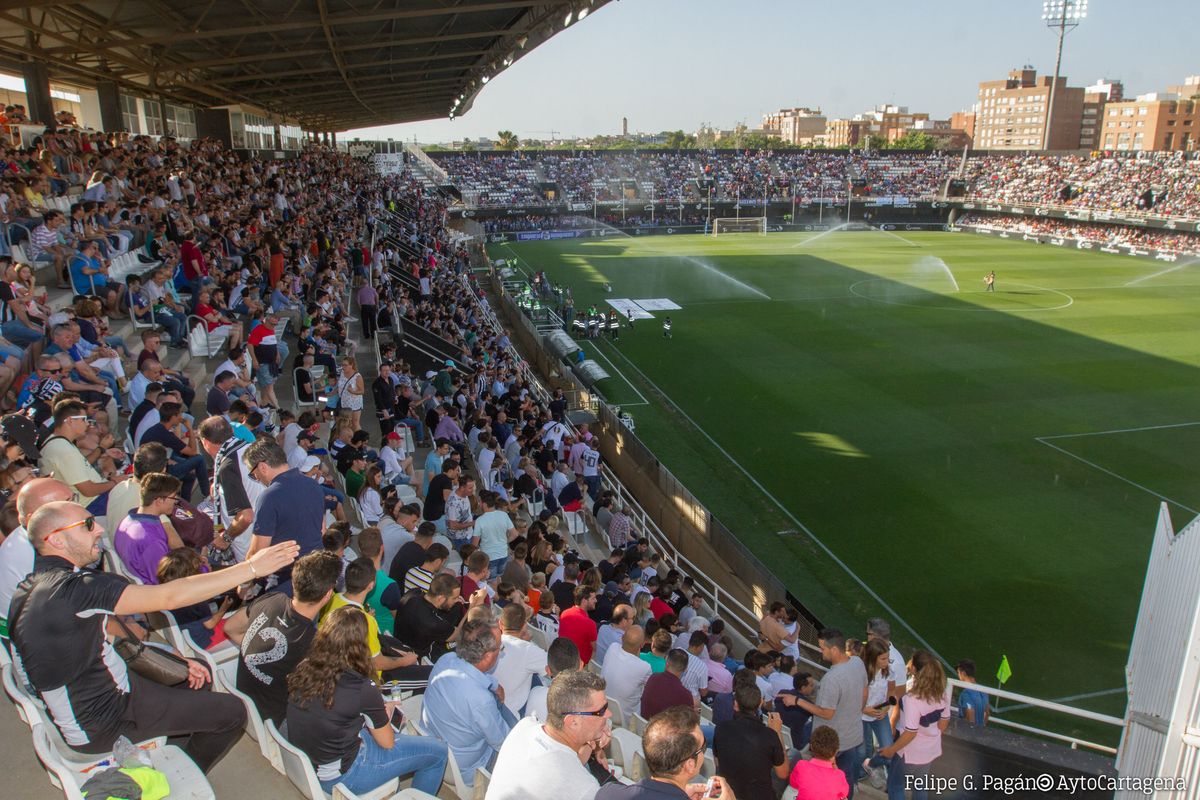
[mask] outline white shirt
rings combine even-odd
[[[34,562],[35,552],[24,526],[18,526],[0,545],[0,617],[6,618],[12,598],[19,583],[32,572]]]
[[[491,490],[491,473],[496,457],[496,450],[485,448],[478,453],[477,462],[478,473],[485,489]]]
[[[526,706],[526,717],[535,719],[540,723],[544,722],[548,713],[547,708],[548,685],[533,687],[530,691]]]
[[[774,686],[771,681],[760,675],[756,675],[756,683],[759,688],[764,700],[773,701],[777,693]]]
[[[688,652],[688,666],[680,679],[683,686],[689,690],[694,697],[699,697],[700,690],[707,689],[708,681],[708,674],[707,659],[699,657]]]
[[[388,570],[395,555],[404,544],[414,540],[414,536],[406,530],[392,518],[385,516],[380,521],[379,528],[383,544],[383,567],[384,571]]]
[[[649,663],[636,656],[625,651],[620,643],[610,645],[604,656],[604,663],[601,674],[606,683],[605,693],[617,701],[626,715],[640,713],[642,693],[646,682],[652,674],[652,669]]]
[[[286,450],[287,455],[288,467],[298,469],[302,467],[304,462],[308,456],[308,452],[301,446],[298,443],[290,449]]]
[[[135,448],[140,446],[142,438],[149,429],[161,421],[160,411],[155,408],[150,410],[144,415],[137,428],[133,437],[133,441]]]
[[[792,691],[794,687],[794,681],[793,676],[787,673],[776,671],[769,676],[768,680],[775,694],[777,694],[782,691]]]
[[[603,666],[603,662],[608,648],[613,644],[622,642],[624,631],[610,623],[600,626],[598,633],[593,659],[598,665]]]
[[[546,676],[547,652],[534,643],[509,634],[504,634],[501,638],[501,652],[493,674],[496,680],[504,689],[504,705],[517,716],[525,706],[532,684],[531,678],[535,675]]]
[[[390,446],[385,446],[378,452],[384,466],[384,474],[390,476],[404,472],[402,463],[407,456],[405,452],[402,448],[394,448]]]
[[[303,430],[296,422],[292,422],[287,425],[283,431],[283,439],[282,446],[285,453],[289,453],[297,444],[297,437]]]
[[[598,782],[582,764],[574,750],[550,737],[536,719],[524,718],[511,730],[499,752],[486,795],[487,800],[592,800],[600,788]]]

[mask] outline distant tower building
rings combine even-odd
[[[628,134],[628,121],[627,117],[622,117],[622,136],[627,138]]]

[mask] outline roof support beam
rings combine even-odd
[[[191,30],[153,36],[146,36],[115,39],[98,46],[100,50],[108,50],[156,44],[168,45],[201,40],[211,40],[239,36],[256,36],[272,33],[296,30],[306,30],[324,26],[335,28],[343,25],[362,24],[468,13],[477,13],[525,8],[546,5],[545,0],[508,0],[504,2],[477,3],[469,5],[435,6],[415,9],[407,8],[364,14],[353,12],[323,15],[323,19],[309,19],[260,25],[228,27],[199,31]],[[52,48],[45,51],[51,55],[61,52],[67,52],[71,49]]]

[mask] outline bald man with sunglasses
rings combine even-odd
[[[283,542],[259,551],[249,560],[221,570],[152,586],[134,585],[123,577],[87,568],[100,557],[103,527],[83,506],[72,502],[49,502],[32,513],[27,528],[36,553],[33,571],[17,588],[10,607],[9,630],[16,655],[67,744],[83,754],[107,754],[121,734],[136,742],[157,736],[186,737],[185,752],[207,773],[240,739],[246,714],[241,702],[229,695],[208,692],[213,678],[202,664],[190,660],[188,680],[175,687],[166,687],[129,671],[105,635],[107,618],[179,608],[205,601],[241,584],[268,575],[292,563],[299,549],[294,542]]]

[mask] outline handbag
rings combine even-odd
[[[186,660],[168,651],[147,645],[135,637],[121,618],[113,615],[126,635],[115,639],[114,649],[132,671],[142,677],[168,687],[173,687],[184,683],[189,678],[189,665]]]

